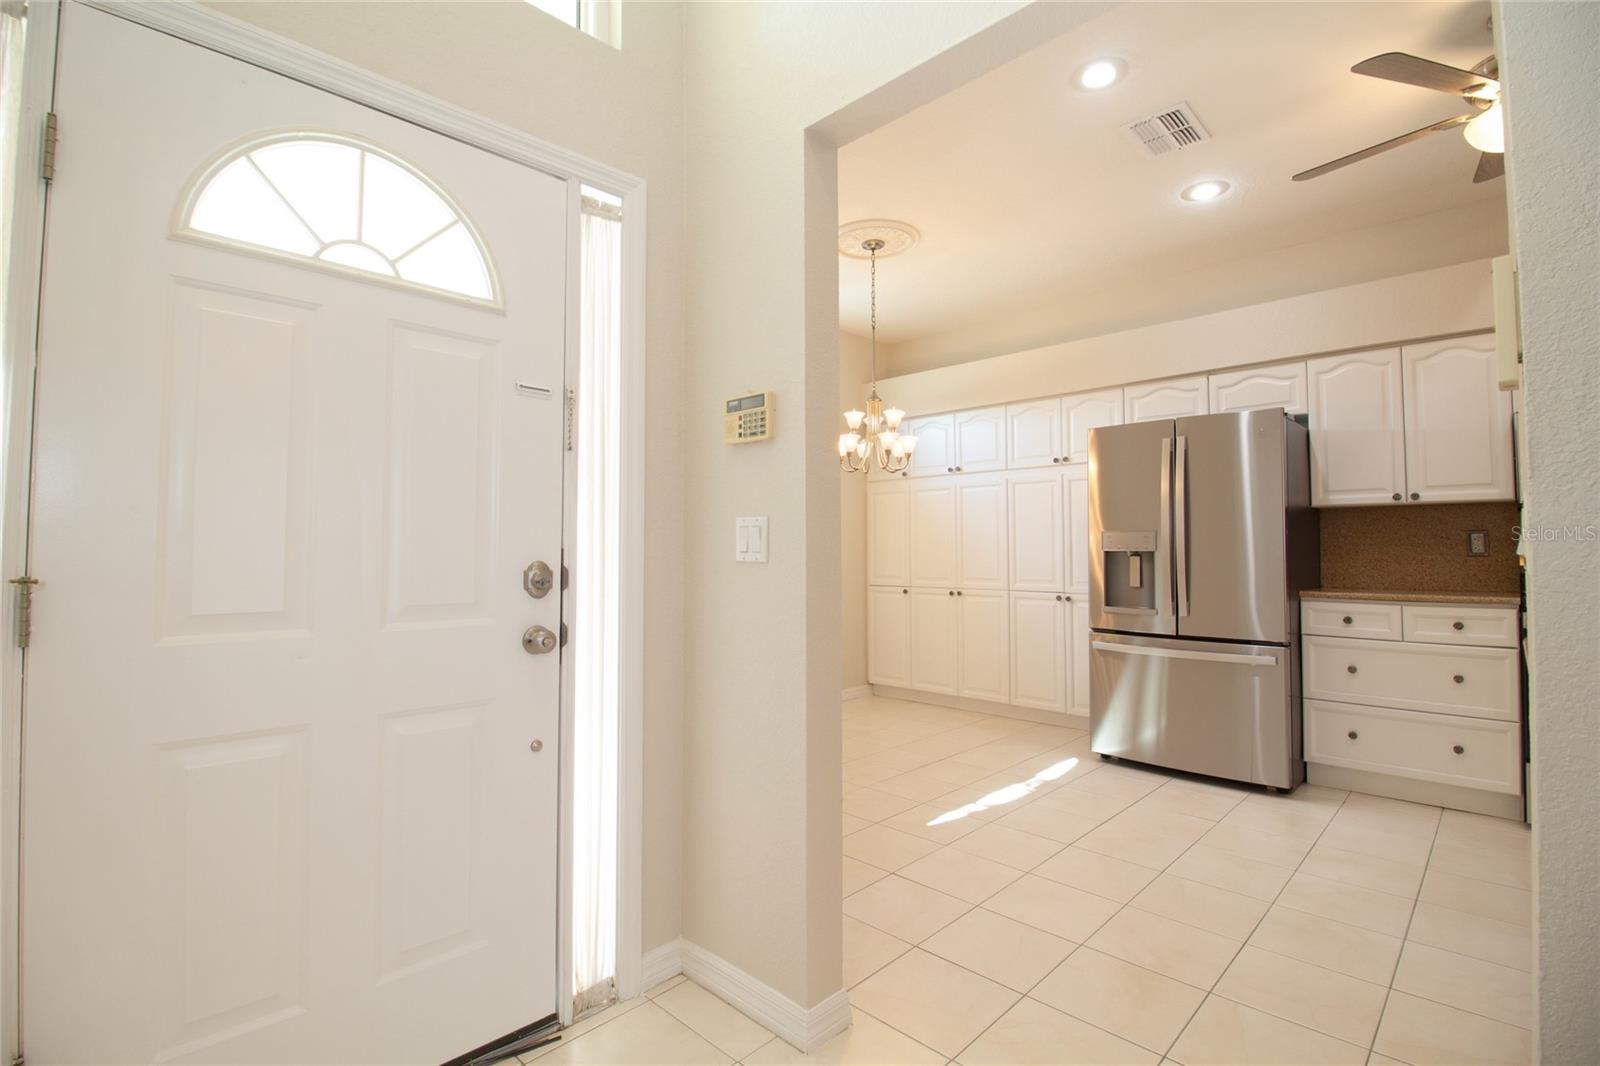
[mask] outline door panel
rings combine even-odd
[[[905,420],[905,431],[917,437],[917,446],[910,459],[906,473],[914,477],[954,473],[957,459],[954,419],[950,414]]]
[[[1059,472],[1052,470],[1012,475],[1007,479],[1010,589],[1057,593],[1064,588],[1066,556],[1063,547],[1063,537],[1066,530],[1063,517],[1062,480]]]
[[[1408,500],[1427,502],[1512,499],[1514,495],[1511,435],[1511,405],[1509,393],[1498,388],[1498,367],[1493,335],[1404,347],[1401,351],[1405,418],[1405,439]]]
[[[1303,362],[1284,365],[1261,367],[1209,376],[1210,413],[1222,413],[1281,406],[1289,415],[1308,412],[1308,391],[1306,366]]]
[[[913,589],[910,594],[911,610],[911,686],[917,690],[953,695],[958,694],[959,676],[959,629],[958,608],[953,589]]]
[[[970,589],[1005,589],[1008,580],[1007,539],[1007,482],[1005,476],[965,477],[955,479],[958,537],[958,565],[957,586]]]
[[[1089,622],[1089,604],[1084,598],[1073,598],[1069,604],[1067,641],[1069,668],[1069,682],[1068,693],[1070,713],[1087,717],[1090,713],[1091,695],[1090,652],[1093,636]]]
[[[1174,423],[1148,422],[1103,429],[1091,437],[1090,466],[1097,474],[1090,479],[1088,492],[1091,623],[1095,629],[1164,634],[1175,633],[1171,553],[1170,504]],[[1132,552],[1141,558],[1138,585],[1132,584]]]
[[[983,592],[963,590],[956,597],[959,615],[959,692],[962,697],[1008,703],[1010,694],[1009,619],[1008,595],[1003,592]]]
[[[911,634],[911,607],[909,590],[903,587],[874,587],[868,589],[868,680],[874,684],[908,687],[912,684],[910,664]]]
[[[31,566],[50,586],[37,603],[29,673],[22,868],[22,999],[29,1058],[44,1061],[441,1062],[556,1010],[558,656],[527,656],[519,637],[529,624],[559,625],[559,597],[530,601],[519,578],[529,561],[561,557],[561,404],[518,394],[518,381],[563,391],[567,220],[565,183],[308,87],[80,5],[64,5],[56,106],[74,129],[51,189],[40,334]],[[169,237],[175,209],[193,178],[225,148],[283,129],[335,129],[382,146],[447,187],[492,250],[504,308],[495,310],[298,263]]]
[[[909,485],[904,481],[870,484],[867,490],[867,531],[868,541],[867,580],[870,585],[903,585],[909,583],[908,558],[908,534]]]
[[[960,412],[954,416],[956,440],[956,471],[973,473],[1003,470],[1006,465],[1006,424],[1005,407],[994,407]]]
[[[1089,435],[1091,430],[1098,427],[1123,424],[1124,418],[1123,397],[1121,388],[1062,397],[1062,426],[1063,462],[1084,462],[1089,457]]]
[[[1204,375],[1127,386],[1123,389],[1125,417],[1129,423],[1206,414],[1208,410],[1208,386]]]
[[[1307,365],[1310,394],[1312,501],[1314,506],[1392,504],[1405,500],[1405,454],[1399,349],[1386,349],[1310,360]]]
[[[1058,398],[1009,405],[1006,410],[1007,432],[1007,465],[1012,470],[1059,464],[1061,454],[1061,424],[1062,404]]]
[[[1063,474],[1065,515],[1066,587],[1069,592],[1087,597],[1090,585],[1090,554],[1088,529],[1089,517],[1089,481],[1087,464],[1079,464],[1068,468]]]
[[[908,533],[910,582],[913,586],[948,588],[957,585],[958,573],[957,499],[956,478],[909,482],[909,528]]]
[[[1014,592],[1010,596],[1011,703],[1045,711],[1063,712],[1067,709],[1068,689],[1067,605],[1058,593]]]

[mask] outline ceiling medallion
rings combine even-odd
[[[908,223],[895,220],[878,218],[857,220],[840,225],[838,233],[838,248],[841,255],[858,259],[885,259],[902,253],[914,247],[920,241],[920,232]],[[876,254],[868,250],[865,244],[869,241],[880,241]]]

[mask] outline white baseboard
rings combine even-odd
[[[842,689],[841,700],[846,701],[862,698],[872,695],[872,689],[870,685],[861,685]]]
[[[726,960],[695,944],[683,940],[678,946],[683,972],[691,979],[741,1011],[793,1046],[809,1053],[850,1026],[851,1016],[845,991],[841,989],[814,1007],[805,1008]]]
[[[646,992],[663,982],[683,972],[682,955],[682,940],[675,939],[647,951],[643,956],[641,964],[641,991]]]

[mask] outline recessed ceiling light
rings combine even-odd
[[[1186,201],[1201,203],[1212,201],[1224,195],[1230,188],[1229,183],[1221,180],[1207,180],[1192,185],[1183,190],[1180,197]]]
[[[1075,79],[1078,86],[1083,90],[1096,91],[1106,88],[1119,81],[1126,71],[1126,64],[1118,59],[1104,58],[1092,61],[1079,70]]]

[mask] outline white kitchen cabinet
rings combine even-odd
[[[1123,398],[1126,421],[1130,423],[1207,414],[1209,407],[1207,378],[1201,375],[1150,382],[1124,387]]]
[[[1123,394],[1121,389],[1109,389],[1069,395],[1062,398],[1062,460],[1065,464],[1086,462],[1088,458],[1088,440],[1090,430],[1103,426],[1123,424],[1124,418]]]
[[[1516,649],[1365,640],[1312,636],[1302,639],[1302,666],[1305,697],[1329,701],[1370,704],[1417,711],[1516,721],[1520,712],[1520,660]]]
[[[1087,596],[1089,590],[1090,570],[1088,523],[1088,470],[1085,464],[1067,468],[1063,473],[1065,519],[1064,524],[1064,546],[1066,553],[1065,571],[1067,591]]]
[[[957,696],[959,681],[958,639],[959,615],[954,589],[925,589],[913,588],[908,595],[910,601],[909,652],[911,687],[917,690]]]
[[[1088,716],[1090,712],[1090,644],[1092,637],[1089,624],[1089,601],[1087,596],[1071,596],[1069,604],[1068,625],[1069,675],[1069,712],[1077,715]]]
[[[1308,699],[1304,701],[1304,755],[1309,762],[1519,796],[1522,786],[1522,766],[1519,727],[1516,723],[1380,707],[1335,703]]]
[[[1307,369],[1305,362],[1289,363],[1209,375],[1209,413],[1222,413],[1282,406],[1288,414],[1303,414],[1309,410]]]
[[[1007,520],[1009,547],[1009,588],[1015,591],[1060,592],[1065,588],[1067,577],[1067,557],[1063,543],[1068,528],[1063,518],[1063,476],[1058,469],[1012,473],[1007,480],[1008,503]]]
[[[909,583],[908,556],[908,531],[909,485],[903,480],[870,483],[867,487],[867,578],[869,585],[904,585]]]
[[[906,473],[913,477],[940,475],[954,472],[957,452],[954,415],[935,415],[903,420],[901,431],[916,436],[916,447],[911,457]]]
[[[911,618],[910,589],[903,587],[870,586],[867,599],[867,680],[873,684],[903,687],[911,687],[910,647],[911,643]]]
[[[957,567],[954,587],[965,589],[1005,590],[1009,578],[1007,526],[1007,478],[1003,475],[954,477],[957,535]]]
[[[1391,504],[1405,500],[1405,442],[1400,349],[1386,349],[1326,357],[1307,361],[1313,506]]]
[[[1057,398],[1008,405],[1006,409],[1007,467],[1012,470],[1059,465],[1062,454],[1062,401]]]
[[[1498,388],[1498,368],[1493,334],[1403,347],[1400,355],[1403,379],[1407,500],[1417,502],[1442,502],[1476,500],[1510,500],[1514,498],[1510,395]]]
[[[1006,412],[1004,407],[992,407],[958,412],[954,417],[956,447],[955,472],[975,473],[1004,470],[1006,466]]]
[[[1009,701],[1010,693],[1009,619],[1008,594],[1002,591],[979,591],[965,589],[957,590],[956,599],[958,618],[958,691],[962,697],[1004,703]]]
[[[954,588],[958,582],[957,551],[957,478],[915,479],[907,483],[908,497],[907,564],[910,584],[915,587]]]
[[[1012,592],[1011,597],[1011,702],[1020,706],[1061,713],[1068,709],[1070,652],[1068,645],[1069,605],[1060,593],[1036,592]]]

